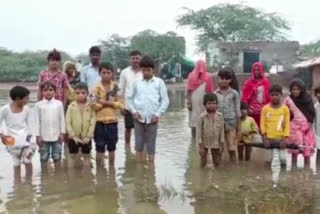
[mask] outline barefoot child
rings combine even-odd
[[[42,169],[46,172],[47,170],[47,163],[50,158],[52,158],[54,162],[55,168],[57,170],[60,168],[62,151],[62,146],[64,138],[65,130],[65,125],[64,110],[62,102],[54,98],[57,89],[55,84],[50,81],[46,81],[42,83],[40,88],[43,95],[43,99],[35,104],[35,120],[34,127],[35,134],[39,148],[41,164]]]
[[[217,167],[219,166],[221,159],[221,154],[223,150],[224,144],[224,123],[222,114],[219,112],[217,112],[218,100],[217,96],[214,94],[206,94],[203,99],[204,99],[203,103],[205,107],[206,111],[201,114],[199,118],[196,130],[196,139],[199,146],[199,150],[201,158],[201,165],[202,167],[206,166],[207,162],[207,156],[209,150],[212,154],[212,158],[214,166]]]
[[[301,146],[306,146],[300,150],[288,150],[292,155],[292,166],[295,167],[297,166],[297,157],[299,153],[302,153],[305,162],[304,163],[305,168],[310,168],[310,158],[313,153],[313,148],[315,144],[315,139],[312,125],[314,121],[315,115],[315,110],[313,101],[311,96],[306,91],[303,81],[299,79],[294,79],[290,84],[290,96],[285,98],[284,102],[288,107],[291,113],[290,130],[290,136],[288,139],[288,143],[292,143]]]
[[[102,81],[93,88],[93,92],[96,98],[96,100],[92,106],[96,113],[96,125],[94,133],[94,138],[96,145],[97,159],[98,165],[103,165],[104,157],[106,150],[109,152],[109,162],[110,166],[114,166],[116,145],[118,141],[118,127],[117,110],[123,109],[123,100],[118,86],[113,80],[114,71],[113,67],[111,63],[101,63],[99,69],[99,73]]]
[[[80,149],[84,159],[84,166],[90,166],[90,154],[92,146],[91,145],[91,141],[93,137],[96,121],[95,113],[90,104],[87,100],[88,94],[88,87],[86,83],[77,83],[74,89],[75,101],[70,104],[67,111],[66,116],[66,126],[69,139],[68,146],[71,159],[70,167],[74,166]]]
[[[232,81],[232,72],[228,69],[221,69],[218,73],[219,80],[218,83],[218,88],[215,92],[218,98],[218,109],[223,115],[225,127],[225,147],[229,153],[229,157],[231,162],[236,162],[236,158],[237,142],[236,137],[239,133],[239,123],[241,115],[240,108],[240,99],[239,94],[236,90],[232,89],[230,85]]]
[[[0,110],[0,135],[2,143],[6,146],[9,153],[12,156],[13,160],[15,178],[20,180],[20,175],[21,171],[20,166],[22,163],[25,164],[26,170],[26,175],[31,177],[32,173],[32,157],[34,153],[36,145],[30,144],[31,130],[31,112],[29,108],[26,104],[28,103],[30,91],[24,87],[20,86],[14,86],[10,91],[10,97],[12,102],[4,106]],[[6,125],[7,131],[2,130],[1,127],[2,121]]]
[[[137,162],[140,162],[144,160],[144,156],[143,153],[146,144],[147,149],[148,159],[152,164],[154,161],[156,150],[156,140],[158,124],[160,116],[168,109],[169,101],[167,91],[165,84],[163,80],[159,78],[154,76],[154,63],[150,56],[144,56],[140,62],[140,66],[142,70],[143,75],[143,79],[137,80],[134,85],[131,95],[129,97],[129,108],[133,115],[135,122],[134,126],[135,130],[135,147],[137,154]]]
[[[272,85],[269,91],[271,99],[271,103],[267,105],[262,108],[260,125],[261,129],[261,133],[263,137],[263,142],[266,147],[270,147],[270,142],[280,142],[280,148],[284,149],[286,145],[286,140],[290,134],[290,113],[288,107],[282,103],[281,99],[282,95],[282,87],[279,85]],[[276,187],[279,181],[280,172],[281,168],[281,159],[287,157],[281,157],[285,155],[278,149],[272,149],[272,158],[271,167],[273,175],[272,178],[273,183],[273,187]]]
[[[315,98],[316,96],[317,102],[315,104],[315,112],[316,114],[314,124],[314,129],[316,141],[316,147],[317,151],[316,158],[316,165],[318,169],[320,166],[320,87],[316,87],[314,91]]]
[[[243,162],[243,153],[245,153],[245,160],[248,161],[251,159],[251,151],[252,151],[251,147],[247,146],[246,145],[253,142],[255,138],[254,139],[255,135],[259,134],[259,129],[255,121],[252,117],[248,116],[248,106],[247,104],[242,102],[241,105],[241,115],[240,122],[241,136],[239,140],[238,147],[238,152],[239,160]]]

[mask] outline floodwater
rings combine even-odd
[[[265,213],[269,214],[320,213],[320,199],[318,193],[320,189],[319,177],[314,173],[300,169],[295,172],[283,170],[281,177],[280,186],[276,189],[272,189],[271,180],[271,171],[264,165],[269,156],[267,151],[259,149],[253,151],[253,160],[249,163],[240,163],[236,166],[226,163],[219,169],[212,169],[212,166],[201,170],[199,157],[196,146],[192,141],[187,123],[188,113],[185,106],[184,91],[180,89],[171,89],[169,93],[171,102],[168,112],[162,117],[159,127],[157,142],[157,153],[154,166],[148,165],[136,164],[134,147],[129,148],[124,146],[123,131],[123,120],[119,122],[119,140],[116,153],[116,160],[114,168],[108,166],[102,167],[96,167],[93,153],[92,158],[93,168],[79,167],[72,169],[67,169],[68,155],[65,151],[63,172],[55,172],[52,168],[47,175],[41,173],[38,153],[33,157],[34,171],[31,179],[26,178],[23,171],[22,180],[14,181],[12,162],[4,146],[0,146],[0,213],[27,214],[31,213],[42,214],[133,214],[233,214]],[[0,91],[0,106],[8,101],[8,91]],[[35,100],[34,92],[31,98],[31,107]]]

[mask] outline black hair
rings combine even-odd
[[[154,63],[153,59],[149,56],[143,56],[140,62],[140,67],[143,68],[154,68]]]
[[[114,70],[114,69],[112,64],[108,62],[102,62],[99,66],[99,73],[100,73],[102,69],[106,69],[112,71],[113,74]]]
[[[74,90],[84,90],[88,92],[89,92],[88,87],[88,85],[86,83],[80,82],[76,84],[74,88]]]
[[[48,61],[52,60],[61,61],[61,56],[60,52],[55,49],[54,49],[48,53],[47,58]]]
[[[89,50],[89,54],[92,55],[96,54],[101,55],[101,50],[99,46],[92,46]]]
[[[43,90],[49,88],[53,88],[55,92],[57,88],[56,86],[52,81],[48,80],[46,81],[42,83],[41,82],[40,88],[42,92]]]
[[[20,99],[22,99],[29,95],[30,95],[30,91],[26,88],[22,86],[16,86],[12,88],[9,93],[11,99],[14,101],[19,98]]]
[[[131,56],[129,57],[134,56],[138,56],[136,55],[142,56],[142,53],[138,50],[134,50],[132,51],[131,51],[129,55]]]
[[[275,84],[271,86],[269,90],[270,95],[272,93],[278,93],[282,94],[282,86],[277,84]]]
[[[319,86],[314,89],[314,93],[315,97],[319,92],[320,94],[320,86]]]
[[[217,102],[218,104],[218,99],[216,94],[210,93],[206,94],[205,93],[203,100],[203,104],[205,105],[209,102]]]
[[[231,79],[230,86],[230,87],[238,92],[239,92],[239,86],[238,81],[235,74],[233,70],[230,66],[227,66],[219,70],[218,75],[219,77],[223,77],[226,78]],[[219,74],[220,72],[220,76]]]
[[[291,92],[293,87],[296,86],[301,90],[301,94],[305,94],[306,92],[306,88],[304,82],[300,79],[295,79],[291,81],[289,87],[290,92]]]
[[[248,104],[244,102],[241,102],[240,109],[243,110],[247,110],[248,108]]]

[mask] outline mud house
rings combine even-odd
[[[265,67],[265,69],[269,71],[270,68],[274,68],[282,70],[287,70],[295,62],[297,57],[299,53],[299,43],[295,41],[285,41],[281,42],[269,41],[261,41],[247,42],[243,41],[241,42],[214,42],[209,45],[206,54],[207,61],[209,67],[217,68],[224,64],[230,64],[234,68],[236,72],[240,72],[249,73],[250,71],[251,65],[255,62],[259,61],[263,63]]]

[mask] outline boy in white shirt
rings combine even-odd
[[[65,125],[64,110],[62,102],[54,98],[56,92],[56,88],[55,84],[50,81],[45,81],[41,86],[41,91],[44,99],[35,104],[35,120],[34,127],[35,134],[39,148],[41,164],[42,170],[46,171],[47,167],[47,163],[50,157],[52,158],[55,164],[55,168],[59,169],[60,167],[62,151],[62,145],[65,133]]]
[[[4,106],[0,110],[0,135],[2,143],[6,146],[8,151],[13,159],[15,179],[20,179],[20,175],[21,171],[20,167],[21,163],[25,164],[26,170],[26,176],[32,176],[32,157],[34,153],[36,146],[30,143],[31,133],[31,113],[29,107],[25,105],[28,103],[30,91],[26,88],[21,86],[14,86],[10,91],[10,97],[12,102]],[[6,131],[1,129],[2,121],[6,126]]]

